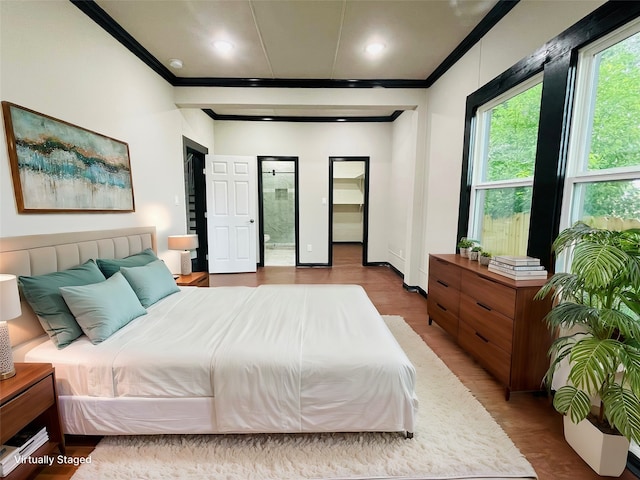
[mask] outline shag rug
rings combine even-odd
[[[398,433],[214,435],[173,435],[104,437],[91,454],[91,463],[82,465],[74,475],[72,480],[119,479],[222,479],[226,480],[343,479],[415,479],[536,478],[535,471],[498,424],[446,366],[400,316],[384,316],[388,326],[416,368],[417,374],[417,392],[420,402],[414,439],[406,439]]]

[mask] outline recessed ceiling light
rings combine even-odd
[[[385,49],[385,45],[382,43],[371,43],[366,46],[365,49],[366,52],[372,55],[376,55],[380,53]]]
[[[172,68],[179,69],[183,67],[183,62],[179,59],[170,59],[169,62],[169,64]]]
[[[225,53],[230,51],[234,48],[233,44],[227,41],[223,40],[218,40],[213,43],[214,47],[219,51]]]

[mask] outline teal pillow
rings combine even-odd
[[[82,331],[66,304],[59,291],[60,287],[86,285],[104,281],[105,277],[92,259],[83,264],[63,271],[34,276],[19,276],[19,282],[23,295],[37,315],[43,328],[57,347],[62,348],[68,345],[82,335]]]
[[[172,274],[162,260],[157,260],[144,266],[127,268],[127,267],[122,268],[121,272],[129,283],[144,307],[149,307],[161,299],[180,290],[175,281]]]
[[[96,261],[99,268],[107,279],[108,278],[120,270],[121,267],[132,267],[143,266],[158,259],[152,249],[147,249],[139,253],[120,259],[114,259],[98,258]]]
[[[64,287],[60,288],[61,294],[82,330],[93,344],[98,344],[110,337],[111,335],[134,319],[147,313],[145,309],[140,302],[127,281],[118,271],[105,281],[89,285]]]

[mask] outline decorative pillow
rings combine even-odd
[[[128,283],[121,273],[117,272],[103,282],[89,285],[65,287],[60,288],[61,294],[82,330],[94,345],[105,340],[118,330],[134,319],[147,313]]]
[[[131,268],[125,267],[121,269],[121,272],[130,284],[142,304],[145,308],[152,305],[161,299],[180,290],[175,281],[172,274],[162,260],[157,260],[144,266]]]
[[[146,249],[143,251],[121,259],[106,259],[98,258],[96,261],[99,268],[107,279],[108,278],[120,270],[121,267],[132,267],[143,266],[158,259],[152,249]]]
[[[85,285],[102,282],[106,279],[92,259],[83,264],[63,271],[35,276],[19,276],[19,282],[24,296],[37,315],[43,328],[57,347],[62,348],[68,345],[82,335],[82,331],[66,304],[59,291],[60,287]]]

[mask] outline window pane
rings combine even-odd
[[[597,80],[590,151],[588,162],[588,170],[597,170],[640,165],[640,32],[596,55]]]
[[[581,220],[590,225],[599,228],[604,228],[612,230],[621,230],[631,228],[640,228],[640,179],[634,180],[623,180],[577,184],[574,188],[572,223]]]
[[[482,190],[478,191],[475,203],[476,209],[476,231],[480,232],[480,241],[483,249],[495,254],[508,255],[526,255],[527,249],[532,191],[532,187],[513,187]]]
[[[487,121],[489,128],[486,159],[486,166],[482,181],[492,181],[517,179],[533,177],[534,169],[539,120],[542,84],[540,83],[498,105],[487,112]]]

